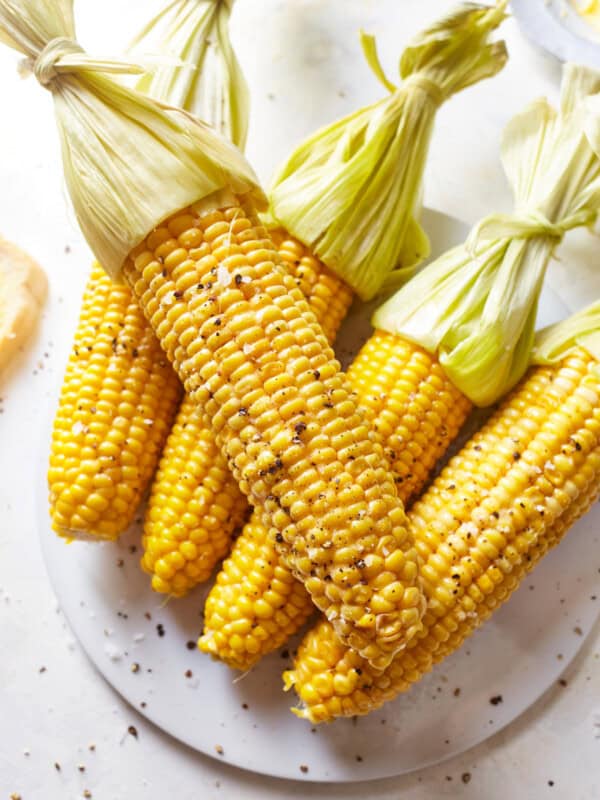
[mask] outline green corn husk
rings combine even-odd
[[[373,37],[362,35],[362,45],[368,64],[391,95],[324,128],[301,144],[275,176],[270,192],[270,217],[309,247],[331,269],[335,271],[365,300],[374,296],[386,281],[403,282],[413,274],[416,265],[429,254],[429,241],[419,222],[424,166],[438,106],[460,90],[497,73],[504,66],[507,57],[504,42],[489,43],[489,35],[505,17],[505,0],[491,7],[465,3],[417,36],[400,58],[400,74],[403,82],[398,88],[386,78],[378,60]]]
[[[143,28],[130,46],[131,54],[159,54],[162,58],[136,83],[137,90],[162,102],[185,109],[212,125],[226,138],[242,149],[246,143],[249,114],[249,94],[247,85],[229,38],[229,20],[234,0],[173,0]]]
[[[232,193],[250,198],[259,209],[266,207],[266,199],[251,168],[239,150],[208,126],[185,111],[153,100],[118,83],[103,73],[144,72],[134,64],[94,59],[86,55],[75,40],[72,0],[0,0],[0,40],[26,56],[27,64],[41,83],[52,92],[61,145],[66,183],[80,227],[95,256],[113,278],[119,278],[122,266],[129,253],[160,222],[179,210],[210,196]]]
[[[531,360],[533,364],[543,365],[554,364],[562,360],[570,354],[574,349],[581,348],[587,351],[600,364],[600,301],[596,301],[563,321],[547,327],[543,329],[536,334]]]
[[[548,263],[566,230],[595,223],[600,206],[600,163],[584,133],[587,95],[600,91],[600,74],[586,68],[568,65],[564,69],[560,111],[554,110],[546,100],[538,100],[511,120],[503,133],[502,161],[515,197],[514,215],[491,214],[474,228],[467,242],[443,254],[378,309],[373,318],[374,326],[413,340],[437,356],[452,382],[476,404],[483,407],[496,401],[513,387],[527,368],[533,343],[538,300]]]

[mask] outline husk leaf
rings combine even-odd
[[[554,110],[545,99],[536,101],[507,124],[502,141],[502,161],[515,197],[514,215],[491,215],[475,226],[466,242],[442,255],[388,300],[373,316],[374,326],[411,339],[437,356],[455,385],[478,406],[490,405],[506,393],[520,378],[528,365],[533,341],[538,300],[547,266],[561,235],[575,226],[593,224],[600,208],[600,163],[584,135],[585,92],[600,92],[600,75],[586,68],[567,66],[564,72],[560,113]]]
[[[545,365],[551,365],[561,361],[577,348],[585,349],[590,355],[600,363],[600,301],[597,301],[560,322],[543,329],[536,334],[531,360],[532,364]]]
[[[492,7],[471,4],[463,5],[416,37],[400,58],[400,73],[404,82],[398,88],[386,77],[378,60],[374,38],[362,34],[362,46],[370,68],[389,92],[389,96],[322,129],[299,145],[276,175],[270,190],[270,217],[307,245],[325,264],[340,275],[365,301],[375,295],[386,281],[404,282],[429,252],[429,242],[418,221],[421,208],[422,177],[438,104],[467,86],[496,74],[507,60],[504,42],[489,43],[490,32],[504,19],[505,0]]]
[[[13,46],[26,56],[36,76],[52,91],[62,150],[65,178],[79,224],[94,254],[111,276],[118,278],[127,255],[161,221],[177,211],[218,191],[230,191],[237,195],[247,195],[259,208],[264,206],[265,199],[252,170],[239,150],[207,125],[186,112],[150,99],[116,82],[102,73],[113,69],[112,62],[95,60],[83,53],[75,41],[71,0],[0,0],[0,29]]]
[[[139,91],[165,103],[185,109],[214,127],[243,150],[246,141],[249,115],[249,94],[247,85],[229,38],[229,19],[234,0],[173,0],[145,26],[131,44],[130,51],[133,55],[156,54],[160,57],[135,85]]]

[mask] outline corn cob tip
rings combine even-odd
[[[285,692],[290,691],[293,687],[295,682],[294,675],[294,670],[287,670],[282,673],[283,687]]]
[[[305,710],[297,707],[290,707],[290,711],[297,717],[304,720],[311,721],[310,716]]]

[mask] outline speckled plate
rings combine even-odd
[[[65,614],[89,657],[110,684],[142,714],[166,732],[205,754],[256,772],[293,779],[328,781],[358,781],[402,774],[458,754],[497,732],[530,706],[557,678],[580,648],[600,609],[600,603],[591,599],[598,590],[600,512],[597,507],[575,526],[560,546],[548,556],[513,597],[466,645],[407,693],[374,714],[355,720],[343,720],[314,729],[288,712],[295,696],[282,693],[281,670],[288,666],[295,643],[263,660],[254,670],[240,677],[197,651],[194,646],[202,625],[201,613],[206,590],[200,589],[184,600],[165,601],[150,590],[148,578],[138,568],[140,533],[138,524],[117,543],[64,545],[50,530],[46,504],[45,466],[48,445],[45,439],[39,471],[38,486],[40,539],[50,578]],[[424,218],[436,254],[465,238],[466,226],[450,218],[427,210]],[[344,360],[359,347],[369,331],[366,310],[354,308],[340,336],[340,352]],[[544,324],[564,316],[564,307],[553,294],[544,294],[540,315]]]

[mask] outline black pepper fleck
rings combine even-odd
[[[461,775],[461,779],[464,784],[468,784],[470,782],[471,778],[471,773],[467,772],[466,772]]]
[[[186,644],[186,648],[191,651],[196,649],[196,642],[189,640]]]
[[[496,695],[491,697],[489,701],[490,703],[491,704],[495,706],[500,704],[504,701],[502,695]]]
[[[300,765],[300,771],[305,774],[308,773],[309,769],[307,765]]]
[[[138,732],[135,726],[131,725],[128,728],[128,733],[132,736],[137,739],[138,737]]]
[[[164,625],[160,623],[156,625],[156,630],[159,637],[164,637],[165,633]]]

